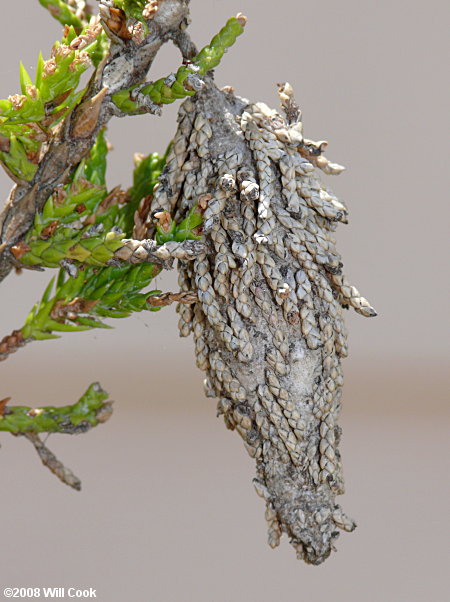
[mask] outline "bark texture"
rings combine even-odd
[[[180,290],[197,292],[198,303],[179,306],[181,336],[194,335],[198,367],[206,372],[205,395],[218,398],[218,413],[223,416],[227,427],[240,433],[249,454],[256,459],[255,491],[265,500],[270,546],[275,547],[285,531],[300,558],[311,564],[319,564],[329,556],[340,528],[351,532],[356,524],[346,516],[334,498],[345,491],[339,449],[340,429],[337,422],[341,406],[341,358],[348,354],[341,306],[351,306],[364,315],[375,315],[374,310],[342,274],[342,262],[335,248],[333,234],[337,221],[346,221],[347,209],[318,179],[317,167],[328,173],[339,173],[343,168],[330,162],[321,154],[325,144],[303,139],[301,115],[288,84],[279,87],[284,116],[260,103],[253,104],[235,96],[231,89],[219,91],[210,80],[204,90],[181,106],[173,148],[149,212],[168,210],[175,220],[183,219],[191,207],[198,205],[204,212],[205,252],[191,262],[179,261]]]

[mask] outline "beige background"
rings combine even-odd
[[[445,453],[450,414],[445,400],[448,333],[444,328],[446,312],[446,167],[444,107],[447,97],[444,80],[444,2],[325,0],[314,2],[243,0],[192,1],[192,35],[200,46],[207,42],[229,16],[240,10],[250,17],[246,33],[229,52],[217,72],[218,84],[233,84],[242,96],[277,104],[275,82],[288,79],[294,86],[303,111],[306,136],[330,140],[329,156],[349,169],[331,184],[350,207],[350,224],[341,228],[338,236],[348,275],[380,312],[375,321],[349,314],[351,356],[344,364],[346,375],[343,450],[347,492],[341,503],[360,525],[355,534],[340,536],[337,553],[319,568],[298,563],[286,540],[276,552],[267,547],[262,503],[250,485],[254,469],[238,437],[216,419],[214,402],[203,397],[200,372],[194,366],[192,341],[177,338],[176,317],[172,309],[115,322],[115,330],[66,335],[62,340],[31,344],[1,365],[0,397],[11,395],[16,405],[74,402],[90,382],[98,379],[117,402],[111,422],[80,438],[51,436],[50,446],[83,480],[83,493],[72,492],[43,469],[28,442],[3,434],[0,449],[1,507],[0,593],[5,586],[94,587],[101,602],[260,602],[298,600],[321,602],[332,596],[336,602],[414,602],[446,600],[448,564],[448,465]],[[0,98],[18,91],[18,60],[33,73],[39,49],[46,57],[60,30],[36,1],[1,2]],[[147,117],[112,121],[109,136],[115,148],[109,167],[109,184],[129,185],[132,152],[162,151],[173,132],[176,106],[164,108],[164,118]],[[50,274],[25,273],[19,277],[12,275],[0,288],[0,334],[21,326],[28,311],[42,291]],[[153,80],[175,69],[180,61],[175,50],[167,45],[154,66]],[[158,288],[175,290],[173,274],[158,279]],[[1,196],[5,198],[11,183],[0,173]]]

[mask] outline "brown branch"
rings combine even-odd
[[[9,432],[16,436],[22,435],[28,439],[34,446],[43,464],[63,482],[77,490],[81,490],[81,482],[46,446],[39,437],[39,433],[46,432],[56,432],[68,434],[84,433],[99,424],[106,422],[112,416],[112,401],[106,401],[108,396],[98,383],[93,383],[79,400],[73,405],[57,407],[52,406],[37,408],[33,408],[21,406],[8,406],[9,397],[0,401],[0,430]]]
[[[23,238],[33,223],[35,213],[41,210],[45,202],[58,185],[65,183],[82,158],[87,155],[94,143],[97,133],[117,111],[111,100],[111,96],[120,90],[141,82],[145,77],[159,49],[170,38],[175,37],[180,27],[184,27],[189,14],[188,0],[160,0],[157,11],[149,23],[149,34],[142,43],[133,39],[122,39],[114,35],[109,54],[92,75],[82,102],[61,123],[40,163],[32,182],[20,181],[14,186],[0,215],[0,282],[9,274],[14,264],[14,260],[9,249]]]
[[[123,246],[114,252],[113,258],[109,261],[112,263],[116,260],[127,263],[134,264],[145,262],[155,263],[161,265],[166,269],[171,269],[174,259],[185,261],[192,261],[205,252],[205,245],[203,240],[168,241],[162,245],[158,245],[155,240],[149,239],[140,240],[130,239],[122,239]]]
[[[38,435],[34,433],[27,433],[23,435],[32,443],[44,466],[45,466],[64,483],[69,486],[78,491],[81,491],[81,480],[55,456],[56,455],[47,448]]]
[[[152,295],[148,297],[147,302],[150,306],[156,307],[160,307],[167,306],[173,303],[180,303],[188,305],[198,302],[198,296],[196,292],[192,291],[188,291],[186,292],[174,293],[168,292],[157,295]]]

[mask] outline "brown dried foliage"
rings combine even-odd
[[[10,354],[15,352],[21,347],[25,345],[27,341],[24,338],[20,330],[14,330],[11,334],[4,337],[0,342],[0,361],[5,360]]]

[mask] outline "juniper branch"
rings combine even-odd
[[[25,433],[24,437],[30,441],[33,445],[44,466],[45,466],[63,482],[77,491],[81,491],[81,480],[55,456],[55,454],[43,443],[38,435],[33,433]]]
[[[15,330],[9,335],[4,336],[0,343],[0,361],[5,360],[10,354],[14,353],[28,342],[23,336],[21,330]]]
[[[125,233],[134,230],[134,219],[140,213],[135,209],[152,197],[158,176],[165,163],[166,155],[159,157],[155,152],[147,156],[135,156],[135,168],[133,174],[133,185],[126,194],[116,188],[108,194],[105,183],[107,148],[104,131],[100,132],[87,160],[80,163],[70,183],[47,200],[42,212],[35,216],[34,224],[25,240],[12,248],[15,257],[30,267],[65,267],[60,270],[53,294],[54,278],[50,281],[40,301],[33,307],[22,328],[0,340],[0,362],[31,341],[58,337],[57,333],[109,327],[98,318],[108,317],[121,318],[137,311],[156,311],[177,297],[156,291],[143,292],[163,267],[170,268],[175,258],[193,259],[205,249],[198,235],[203,219],[203,208],[195,205],[180,223],[173,221],[167,212],[155,212],[156,240],[125,239]],[[109,232],[99,237],[103,228]],[[72,276],[68,279],[66,271]]]
[[[57,280],[55,294],[51,295],[54,282],[53,278],[46,289],[40,302],[35,305],[22,328],[14,331],[0,341],[0,362],[29,342],[58,337],[57,332],[83,331],[93,328],[107,327],[98,317],[127,317],[132,312],[147,310],[153,311],[175,302],[189,304],[195,302],[196,296],[192,293],[175,294],[158,291],[141,292],[163,268],[171,269],[174,259],[193,260],[205,252],[204,242],[200,240],[168,241],[161,245],[152,240],[122,240],[123,245],[109,261],[110,265],[101,269],[91,267],[77,272],[76,276],[66,279],[65,270],[61,269]],[[127,260],[130,265],[123,265]]]
[[[157,307],[167,306],[173,303],[180,303],[186,305],[190,305],[196,303],[198,300],[198,294],[194,291],[187,291],[185,292],[174,293],[168,292],[159,294],[158,292],[152,295],[147,299],[147,303],[152,306]]]
[[[152,25],[149,35],[142,41],[115,36],[108,54],[95,71],[90,80],[81,102],[70,111],[53,134],[34,174],[31,180],[20,178],[12,190],[0,217],[0,281],[8,275],[13,265],[13,259],[10,253],[10,248],[21,240],[31,226],[36,212],[42,209],[45,202],[59,184],[64,184],[80,162],[89,152],[95,141],[98,132],[109,120],[114,113],[110,100],[112,95],[126,87],[134,85],[143,80],[162,44],[185,23],[188,16],[188,6],[186,0],[160,0],[158,11],[152,20]],[[107,18],[103,17],[103,23],[109,32]]]
[[[74,434],[83,433],[104,422],[112,415],[112,403],[107,401],[108,395],[98,383],[93,382],[77,402],[71,405],[58,407],[50,406],[39,408],[33,408],[25,406],[11,406],[7,405],[1,408],[0,415],[0,430],[14,434],[35,433],[51,433]]]
[[[107,401],[108,395],[98,383],[93,383],[76,403],[72,405],[59,407],[50,406],[39,408],[34,408],[23,406],[7,406],[8,398],[0,402],[0,431],[9,432],[14,435],[22,435],[33,444],[43,464],[64,483],[77,490],[81,490],[81,481],[71,470],[64,466],[40,439],[39,433],[52,433],[75,434],[84,433],[96,426],[107,421],[112,413],[112,402]]]
[[[86,6],[85,2],[81,0],[38,0],[43,7],[47,8],[51,15],[63,25],[71,25],[79,31],[83,28],[83,25],[87,24],[90,16],[90,13]]]
[[[213,37],[209,45],[205,47],[186,65],[181,66],[176,73],[144,85],[132,86],[113,95],[112,100],[119,109],[130,114],[145,112],[156,112],[160,104],[169,104],[178,99],[193,95],[204,86],[204,82],[199,78],[219,64],[222,57],[226,50],[235,43],[237,37],[243,33],[246,17],[239,13],[236,17],[231,17],[217,35]],[[186,38],[176,36],[177,44],[184,48],[183,42]],[[192,51],[193,46],[187,44],[188,51]]]
[[[62,240],[53,244],[51,239],[44,241],[35,241],[30,248],[25,243],[16,245],[11,251],[18,257],[22,254],[20,266],[58,267],[65,260],[70,260],[74,264],[91,265],[103,267],[114,265],[149,263],[159,264],[166,269],[171,269],[174,259],[187,260],[193,260],[205,251],[204,243],[200,240],[169,241],[159,246],[156,241],[149,239],[140,240],[126,239],[122,233],[112,231],[101,237],[93,237],[81,239],[78,243],[74,243],[73,239]]]

